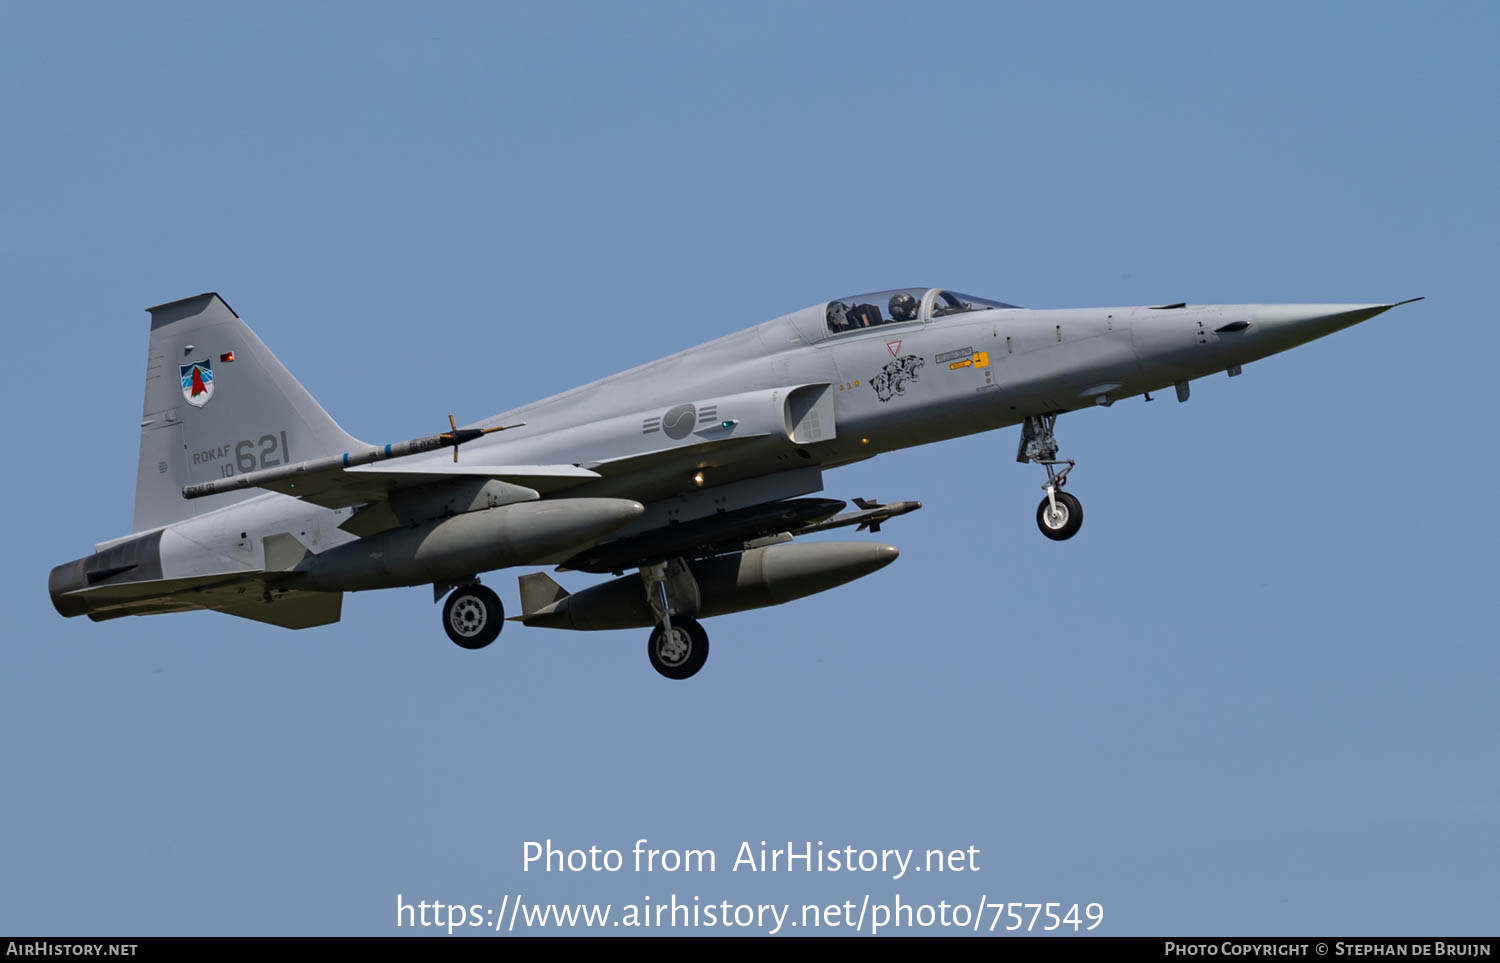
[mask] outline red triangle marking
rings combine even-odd
[[[893,357],[897,357],[902,341],[900,340],[896,340],[885,343],[888,349]]]

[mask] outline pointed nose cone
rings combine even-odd
[[[1407,301],[1371,304],[1287,304],[1265,305],[1257,310],[1253,322],[1261,335],[1273,338],[1284,348],[1302,344],[1365,321],[1392,308],[1422,298],[1415,298]]]

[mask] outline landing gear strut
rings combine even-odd
[[[502,602],[495,592],[475,581],[455,589],[448,597],[443,607],[443,625],[451,641],[465,649],[479,649],[488,645],[498,637],[504,625],[504,612]]]
[[[1061,490],[1075,464],[1073,460],[1057,459],[1058,445],[1054,432],[1056,413],[1026,417],[1016,458],[1020,463],[1033,462],[1044,466],[1049,480],[1042,486],[1048,494],[1038,506],[1037,521],[1040,532],[1050,539],[1060,541],[1071,538],[1081,527],[1083,516],[1080,501],[1072,495]]]
[[[707,633],[693,616],[699,612],[701,598],[696,580],[683,558],[675,558],[667,561],[643,566],[640,571],[649,604],[657,624],[648,640],[648,657],[653,667],[665,677],[678,680],[689,678],[701,669],[707,659],[709,648]]]

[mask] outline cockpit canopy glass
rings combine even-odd
[[[1009,304],[945,290],[939,290],[933,303],[932,318],[939,318],[962,313],[995,309],[1012,309],[1017,306]]]
[[[939,289],[905,288],[853,296],[832,301],[826,305],[826,321],[829,334],[840,334],[890,324],[938,318],[963,313],[1016,306]]]
[[[893,323],[919,320],[919,309],[927,289],[911,288],[893,290],[855,296],[829,302],[826,309],[827,326],[830,333],[837,334]]]

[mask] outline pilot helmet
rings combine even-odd
[[[917,303],[911,294],[903,291],[892,296],[888,306],[890,318],[894,321],[901,321],[914,320],[917,316]]]

